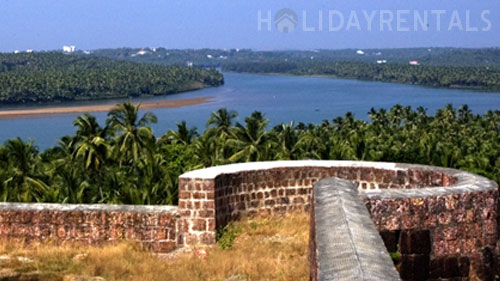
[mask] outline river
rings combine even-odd
[[[157,137],[162,135],[169,129],[175,128],[178,121],[186,120],[189,126],[194,126],[202,131],[211,112],[223,107],[239,112],[238,122],[244,122],[244,117],[256,110],[262,111],[270,121],[270,125],[293,121],[318,123],[326,119],[331,120],[351,110],[357,118],[368,120],[368,112],[372,107],[388,109],[396,104],[409,105],[413,107],[424,106],[430,114],[449,103],[457,107],[466,103],[474,113],[484,113],[488,110],[500,110],[500,93],[491,93],[463,90],[438,89],[401,84],[324,78],[225,73],[225,85],[220,87],[161,97],[133,100],[167,100],[183,98],[212,97],[212,101],[204,104],[175,108],[166,108],[149,110],[157,115],[159,122],[152,126]],[[0,143],[18,136],[25,140],[33,139],[36,145],[43,149],[54,146],[57,140],[66,135],[74,134],[73,121],[78,114],[66,114],[23,119],[0,120]],[[95,102],[74,102],[69,105],[116,103],[124,100],[108,100]],[[107,113],[94,113],[103,126]],[[29,107],[16,107],[20,109]]]

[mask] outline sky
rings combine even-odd
[[[342,1],[294,0],[285,1],[267,0],[99,0],[0,0],[0,52],[11,52],[15,50],[52,50],[61,49],[63,45],[74,45],[81,50],[104,48],[133,47],[198,48],[250,48],[260,50],[306,49],[379,48],[428,47],[500,47],[500,0],[346,0]],[[282,8],[288,8],[297,15],[294,30],[288,33],[280,32],[276,15]],[[422,20],[427,12],[427,21]]]

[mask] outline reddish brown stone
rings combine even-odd
[[[202,234],[200,238],[201,238],[201,242],[205,244],[214,244],[216,242],[215,235],[214,233],[212,233],[206,232]]]
[[[13,222],[22,224],[26,224],[30,222],[31,222],[32,216],[33,215],[32,212],[28,211],[19,211],[15,213]]]
[[[447,255],[447,243],[444,241],[443,240],[439,241],[434,240],[433,245],[433,252],[434,256],[438,257],[442,257]]]
[[[454,226],[449,226],[451,227],[447,227],[443,228],[443,232],[444,240],[450,241],[451,240],[456,240],[457,238],[457,234],[458,232],[456,227]]]
[[[124,235],[124,231],[122,227],[118,226],[110,226],[109,233],[109,238],[114,239],[122,239]],[[161,238],[159,239],[163,239],[165,238]]]
[[[462,240],[449,240],[451,241],[446,241],[447,245],[448,254],[452,255],[457,254],[459,254],[462,250]]]
[[[472,238],[470,239],[466,239],[462,240],[463,249],[464,253],[472,253],[477,251],[476,243],[476,239]]]
[[[469,209],[474,207],[473,204],[473,193],[463,193],[465,194],[461,194],[460,199],[460,205],[465,209]]]
[[[401,222],[398,216],[392,216],[390,217],[385,217],[381,218],[380,223],[382,227],[382,229],[392,231],[401,229]]]
[[[410,201],[411,199],[412,210],[415,212],[424,212],[427,208],[426,204],[426,200],[423,198],[411,198]]]
[[[414,215],[404,215],[402,216],[401,229],[404,230],[414,229],[419,227],[420,223],[420,215],[416,214]]]
[[[423,217],[423,227],[427,229],[434,228],[437,224],[437,215],[432,213],[425,213]]]
[[[163,241],[159,242],[153,243],[153,251],[159,253],[167,253],[173,251],[177,246],[175,241]]]
[[[469,209],[465,211],[465,222],[467,223],[471,223],[475,222],[475,210],[473,209]]]
[[[67,232],[67,230],[65,226],[62,225],[57,228],[57,237],[62,239],[66,238]]]
[[[496,210],[492,207],[486,207],[488,208],[484,208],[481,213],[481,216],[483,220],[490,220],[496,218]]]
[[[452,213],[450,212],[442,212],[438,214],[438,221],[440,225],[447,225],[451,223],[452,221]]]
[[[484,229],[485,233],[489,235],[493,235],[497,233],[497,224],[496,220],[485,220],[484,223]]]

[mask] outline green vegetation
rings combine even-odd
[[[224,84],[223,77],[218,71],[174,66],[164,66],[145,64],[139,64],[102,58],[90,58],[78,56],[70,56],[57,53],[24,53],[20,54],[0,54],[0,104],[33,103],[95,99],[132,97],[170,94]]]
[[[455,48],[436,48],[370,49],[364,50],[362,55],[358,54],[356,49],[332,50],[294,51],[254,51],[246,49],[242,50],[214,50],[210,49],[190,50],[168,50],[163,48],[153,49],[135,49],[126,48],[118,49],[95,50],[92,55],[137,62],[170,65],[184,65],[191,63],[196,66],[211,67],[221,67],[223,71],[258,73],[275,73],[297,75],[321,75],[342,78],[376,81],[405,83],[436,87],[473,89],[500,92],[500,48],[467,49]],[[417,60],[422,65],[418,66],[408,65],[411,60]],[[388,64],[376,64],[381,60],[385,60]],[[137,55],[140,50],[142,55]]]
[[[216,49],[183,49],[185,50],[158,48],[121,48],[119,49],[101,49],[92,51],[92,55],[86,55],[80,51],[79,55],[105,57],[143,63],[153,63],[167,65],[184,65],[188,62],[192,62],[195,66],[214,67],[222,67],[226,64],[256,62],[307,60],[338,62],[376,63],[377,60],[386,60],[391,64],[407,64],[412,60],[417,60],[424,65],[431,66],[467,66],[500,67],[500,48],[484,48],[476,49],[454,48],[410,48],[388,49],[363,49],[364,55],[357,54],[356,49],[324,50],[307,50],[301,51],[297,50],[279,51],[255,51],[248,49],[230,49],[226,50]]]
[[[296,75],[322,75],[343,78],[376,81],[404,83],[436,87],[453,88],[462,88],[492,91],[500,91],[500,68],[470,67],[435,66],[392,64],[382,64],[350,62],[340,62],[312,61],[308,61],[280,61],[237,63],[224,65],[223,70],[226,71],[260,73],[278,73]]]
[[[227,225],[222,229],[217,232],[217,243],[221,249],[229,249],[232,247],[237,236],[241,234],[242,230],[240,226],[231,223]]]
[[[245,118],[243,124],[235,122],[238,113],[222,109],[212,113],[207,123],[207,128],[202,135],[184,122],[178,123],[178,129],[170,131],[159,137],[154,136],[149,124],[156,122],[156,117],[149,113],[139,117],[137,108],[130,104],[122,104],[108,114],[106,125],[102,128],[92,116],[84,115],[75,119],[76,135],[63,137],[57,146],[40,153],[34,144],[17,139],[10,140],[0,147],[0,200],[16,202],[113,203],[136,204],[175,204],[177,200],[177,178],[183,172],[198,168],[247,161],[315,159],[361,160],[417,163],[462,169],[480,174],[500,183],[500,111],[490,111],[483,115],[475,115],[464,105],[457,109],[450,106],[438,110],[434,116],[429,116],[423,108],[412,109],[398,105],[387,111],[383,109],[369,111],[371,122],[358,120],[350,113],[319,124],[286,123],[267,130],[268,121],[262,113],[256,112]]]

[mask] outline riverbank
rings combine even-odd
[[[12,110],[8,110],[0,111],[0,120],[13,119],[34,118],[62,114],[88,113],[99,112],[108,112],[114,108],[117,104],[104,104],[102,105],[72,106],[62,107],[49,107],[32,109]],[[134,103],[134,105],[140,105],[140,110],[146,110],[162,108],[175,108],[196,105],[210,102],[214,99],[211,97],[199,97],[193,98],[171,100],[151,101],[139,103]]]

